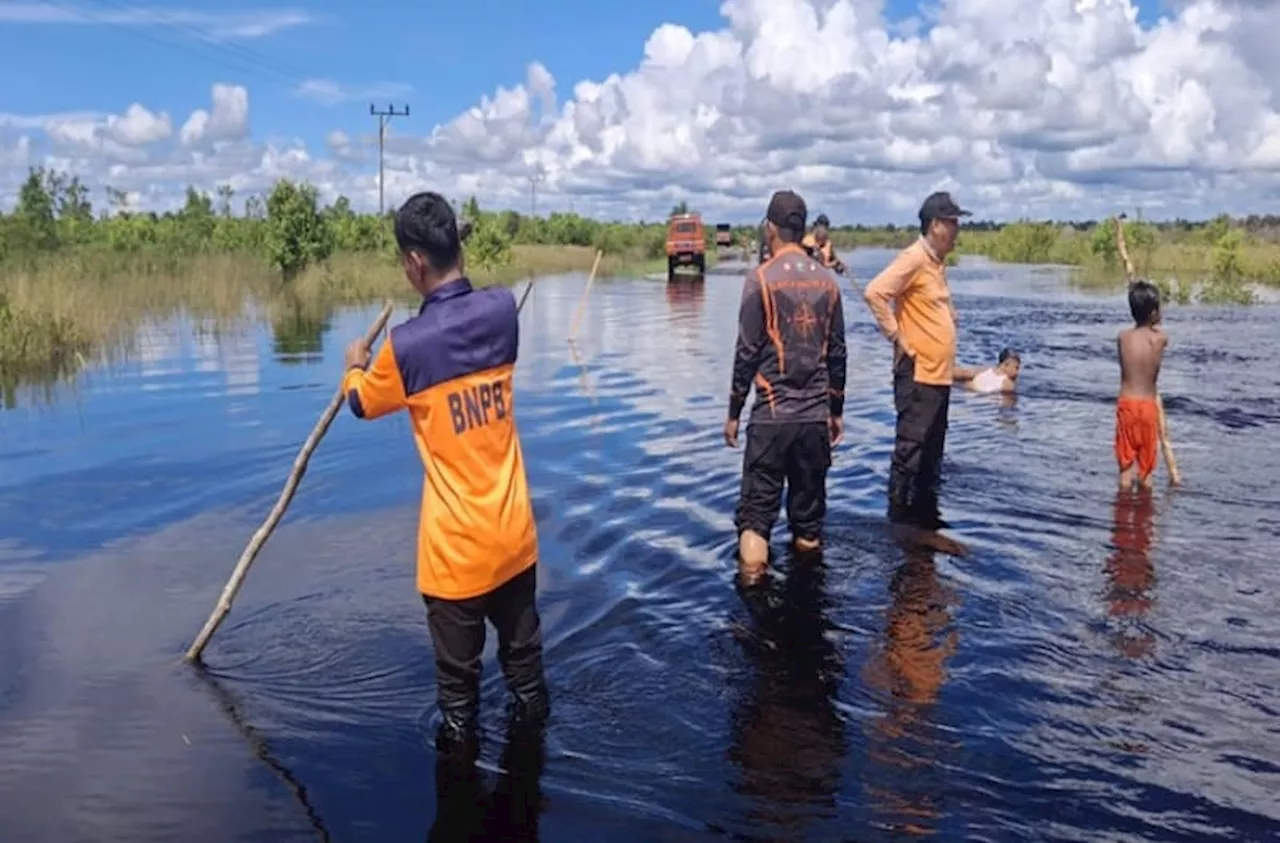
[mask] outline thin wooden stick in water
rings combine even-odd
[[[602,250],[597,250],[595,258],[588,280],[587,284],[580,299],[579,305],[573,321],[569,338],[571,340],[575,339],[578,331],[580,321],[583,315],[589,294],[595,278],[603,255]]]
[[[1169,438],[1166,418],[1161,397],[1157,394],[1156,400],[1157,410],[1158,433],[1164,459],[1171,483],[1176,486],[1181,485],[1181,477],[1171,442]]]
[[[337,415],[346,397],[340,387],[327,406],[298,453],[286,482],[275,504],[265,520],[252,537],[241,555],[210,616],[183,658],[188,662],[198,662],[204,649],[228,613],[253,561],[285,513],[307,468],[309,459]],[[395,306],[389,301],[363,337],[365,347],[371,347],[393,312]]]

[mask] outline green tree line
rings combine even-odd
[[[232,187],[220,186],[213,196],[189,186],[182,208],[167,213],[129,211],[124,193],[108,187],[105,205],[98,209],[91,201],[89,190],[77,177],[35,167],[21,186],[13,212],[0,215],[0,262],[37,262],[53,254],[87,250],[124,254],[154,253],[183,258],[217,250],[257,254],[288,277],[340,251],[394,256],[393,212],[382,215],[356,212],[347,196],[323,206],[313,185],[279,180],[264,197],[250,195],[236,209]],[[510,262],[512,246],[529,245],[596,247],[611,255],[631,254],[647,260],[663,257],[666,221],[651,223],[605,222],[562,211],[540,218],[511,211],[485,211],[470,197],[458,210],[473,226],[466,244],[468,264],[490,268]]]
[[[35,262],[54,254],[89,250],[108,253],[151,254],[168,261],[214,251],[255,254],[288,277],[338,252],[378,254],[394,258],[393,215],[358,213],[345,196],[323,206],[313,185],[281,180],[263,198],[252,194],[237,204],[233,188],[223,185],[212,195],[189,187],[181,209],[163,213],[130,211],[124,192],[107,187],[105,204],[95,208],[88,188],[74,175],[33,167],[20,189],[13,212],[0,215],[0,262]],[[1207,221],[1126,222],[1126,238],[1139,271],[1201,272],[1206,280],[1223,285],[1249,281],[1280,284],[1280,217],[1257,215],[1235,220],[1223,215]],[[629,255],[645,260],[663,258],[666,222],[612,223],[560,211],[541,218],[512,211],[485,211],[471,197],[458,209],[473,225],[466,247],[469,266],[498,267],[511,261],[513,246],[528,245],[595,247],[610,255]],[[1099,221],[972,221],[963,226],[959,251],[981,254],[999,262],[1118,266],[1114,219]],[[839,248],[904,246],[917,236],[917,227],[888,225],[878,227],[855,225],[834,227],[831,238]],[[734,225],[734,243],[746,247],[759,234],[757,225]],[[708,251],[714,251],[715,220],[703,219]],[[674,214],[691,210],[683,201],[670,210]]]

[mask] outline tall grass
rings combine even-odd
[[[1239,229],[1225,227],[1205,233],[1201,242],[1174,242],[1142,223],[1126,223],[1127,238],[1136,273],[1158,285],[1167,300],[1184,304],[1196,301],[1205,304],[1249,304],[1255,300],[1254,285],[1280,285],[1280,245],[1247,235]],[[1083,288],[1111,288],[1124,284],[1124,272],[1118,260],[1113,221],[1106,221],[1087,231],[1045,222],[1022,222],[1006,225],[995,231],[963,231],[957,246],[963,253],[982,254],[1000,263],[1054,264],[1078,267],[1074,281]]]
[[[184,314],[225,325],[241,319],[252,308],[262,309],[272,319],[327,313],[335,307],[387,299],[408,302],[416,298],[396,261],[373,254],[337,254],[325,263],[307,268],[287,284],[255,254],[214,253],[186,259],[143,253],[125,255],[88,251],[59,254],[33,262],[8,264],[0,269],[0,389],[9,394],[18,383],[55,380],[74,373],[88,360],[113,357],[128,350],[139,323]],[[469,273],[478,284],[510,284],[524,278],[590,269],[596,252],[591,247],[516,245],[509,264]],[[602,260],[601,274],[635,271],[644,263],[636,257],[614,255]]]

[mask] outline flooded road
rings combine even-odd
[[[985,396],[955,396],[941,506],[968,559],[905,550],[886,533],[882,514],[892,440],[889,352],[857,295],[846,297],[850,358],[845,440],[831,470],[827,552],[819,569],[791,571],[784,557],[768,606],[749,610],[733,591],[733,523],[741,455],[721,443],[740,279],[712,274],[703,282],[612,281],[595,285],[576,351],[565,343],[585,278],[542,280],[524,311],[516,406],[541,533],[540,598],[554,711],[545,746],[505,746],[500,711],[504,691],[490,645],[485,668],[485,751],[475,776],[438,775],[433,746],[434,678],[424,613],[412,579],[421,472],[404,419],[362,424],[343,414],[318,451],[285,522],[265,548],[199,673],[179,662],[339,378],[343,345],[363,332],[377,308],[220,335],[186,320],[148,328],[131,363],[0,412],[0,840],[20,841],[441,840],[443,828],[487,828],[488,839],[651,841],[736,840],[1268,840],[1280,835],[1280,576],[1273,545],[1280,532],[1280,309],[1171,309],[1163,391],[1186,488],[1145,502],[1117,498],[1111,445],[1117,380],[1113,337],[1128,315],[1122,297],[1075,294],[1059,272],[969,262],[950,272],[961,323],[961,363],[986,364],[1007,344],[1023,352],[1022,393],[1011,407]],[[890,255],[870,250],[853,254],[853,273],[863,283]]]

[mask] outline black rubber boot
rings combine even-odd
[[[540,679],[537,683],[526,689],[513,691],[509,707],[509,721],[512,729],[529,729],[538,730],[544,727],[550,713],[550,702],[548,689],[544,679]]]
[[[910,485],[905,479],[897,476],[895,471],[891,476],[888,489],[888,510],[887,514],[890,521],[894,523],[903,523],[910,520],[909,500],[910,496]]]
[[[441,707],[442,721],[437,731],[436,742],[437,750],[443,754],[453,754],[466,753],[478,745],[478,712],[475,706],[469,705],[449,708]]]

